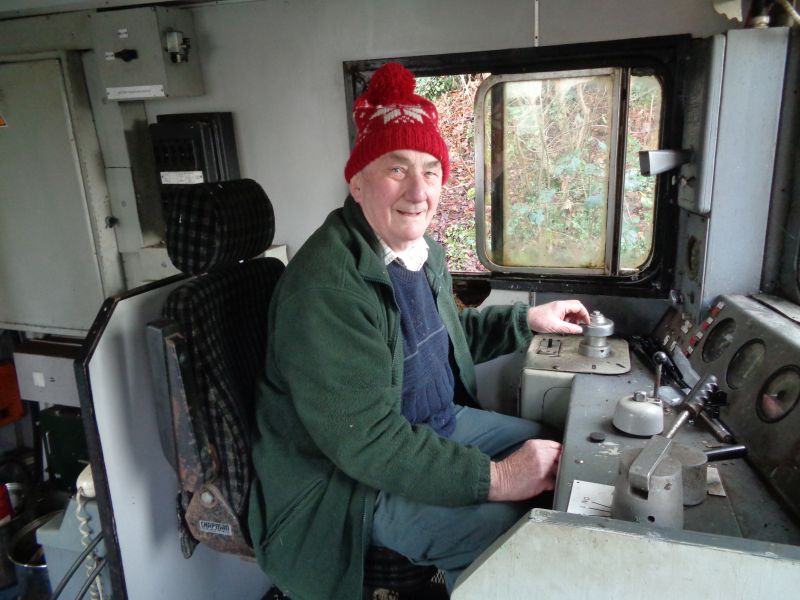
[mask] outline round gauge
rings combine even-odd
[[[766,345],[760,340],[751,340],[741,347],[732,358],[728,366],[726,377],[728,385],[733,389],[738,389],[757,372],[764,358],[766,351]]]
[[[781,369],[772,375],[763,387],[757,399],[756,406],[756,411],[760,419],[770,423],[779,421],[789,414],[797,404],[800,397],[800,369],[792,366]]]
[[[736,322],[732,319],[724,319],[714,327],[711,330],[703,347],[702,356],[704,361],[708,363],[715,361],[726,351],[733,341],[736,330]]]

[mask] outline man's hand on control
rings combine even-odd
[[[515,452],[499,462],[491,462],[491,480],[488,501],[518,501],[530,499],[546,491],[553,490],[562,446],[557,442],[539,439],[528,440]]]
[[[582,333],[582,328],[577,324],[590,322],[589,313],[582,303],[576,300],[565,300],[547,303],[529,308],[527,318],[529,328],[533,331],[541,333],[555,333],[578,334]]]

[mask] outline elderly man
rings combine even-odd
[[[434,215],[449,166],[447,148],[439,132],[435,106],[414,92],[414,77],[399,64],[389,63],[377,71],[353,110],[359,134],[345,169],[351,197],[325,221],[293,258],[279,284],[270,306],[268,354],[256,406],[259,435],[252,454],[257,475],[251,494],[250,529],[258,561],[274,583],[294,600],[360,599],[365,549],[371,544],[386,546],[421,564],[434,564],[445,572],[448,590],[473,559],[527,511],[529,499],[553,487],[561,448],[557,442],[537,438],[543,433],[538,423],[477,409],[474,364],[526,347],[534,331],[580,333],[578,323],[590,320],[586,309],[577,301],[558,302],[530,308],[523,304],[457,312],[441,246],[423,236]]]

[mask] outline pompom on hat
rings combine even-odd
[[[414,75],[399,63],[390,62],[383,65],[374,73],[365,92],[355,100],[353,116],[358,131],[356,141],[344,171],[345,178],[348,183],[354,175],[374,160],[391,151],[404,149],[425,152],[437,158],[442,164],[442,184],[447,181],[449,173],[449,159],[448,148],[440,133],[438,125],[438,113],[433,103],[421,96],[414,94],[415,82]]]

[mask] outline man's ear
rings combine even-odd
[[[351,177],[349,184],[349,188],[350,194],[357,203],[361,203],[362,196],[361,179],[361,171]]]

